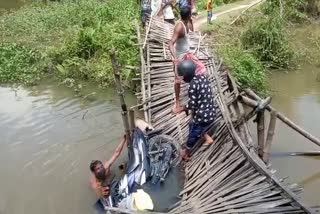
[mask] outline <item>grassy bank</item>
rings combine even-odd
[[[277,1],[268,0],[258,7],[251,10],[241,17],[236,23],[231,26],[228,24],[236,17],[231,15],[217,21],[211,26],[204,26],[203,31],[211,34],[212,46],[224,60],[225,64],[229,67],[240,84],[246,87],[250,87],[263,94],[267,92],[267,86],[266,72],[271,71],[295,68],[298,64],[302,52],[294,45],[290,29],[299,24],[309,22],[317,17],[317,7],[312,6],[313,0],[308,1],[294,0],[282,1],[282,5]]]
[[[26,6],[12,13],[6,14],[0,17],[0,82],[5,83],[19,82],[29,84],[33,84],[46,73],[55,74],[55,76],[68,83],[73,83],[76,79],[92,80],[103,86],[109,85],[112,79],[111,70],[111,65],[108,53],[110,49],[115,48],[121,64],[123,65],[136,66],[138,61],[138,50],[136,44],[134,20],[138,18],[139,11],[135,1],[129,1],[125,3],[115,0],[102,1],[98,0],[62,0],[58,2],[50,2],[46,4],[40,3],[35,3]],[[131,76],[130,70],[123,68],[123,74],[125,79],[129,80]]]

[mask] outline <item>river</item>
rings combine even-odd
[[[106,160],[112,153],[123,134],[123,130],[119,108],[118,99],[115,95],[114,90],[100,90],[93,86],[86,87],[84,94],[96,93],[86,98],[76,97],[75,92],[54,82],[43,82],[38,86],[27,88],[15,88],[4,86],[0,86],[0,175],[1,179],[0,188],[0,214],[16,214],[27,213],[37,214],[72,213],[83,214],[92,213],[92,205],[97,199],[89,187],[89,162],[94,159]],[[318,67],[310,65],[305,65],[300,70],[287,72],[274,72],[269,75],[270,88],[273,92],[272,105],[310,132],[319,138],[320,108],[320,83],[317,79]],[[278,120],[277,129],[272,147],[272,154],[271,161],[273,168],[277,169],[277,177],[283,177],[290,176],[289,181],[297,183],[303,187],[302,199],[310,205],[320,205],[320,158],[300,157],[292,157],[284,155],[275,155],[282,152],[319,150],[318,148],[282,123]],[[179,190],[179,178],[171,175],[168,179],[168,183],[175,188],[163,190],[157,197],[156,208],[161,209],[172,200]],[[18,8],[24,1],[14,0],[0,0],[0,8]],[[127,98],[129,105],[135,102],[133,95],[128,94]],[[117,166],[124,161],[126,152],[122,156],[115,166]],[[166,197],[169,193],[173,197]]]
[[[311,65],[304,65],[301,69],[287,73],[281,72],[276,72],[270,75],[270,85],[274,94],[272,104],[275,108],[282,112],[296,123],[320,139],[319,127],[320,121],[320,82],[316,79],[320,71],[319,67]],[[295,182],[304,188],[302,195],[304,201],[311,205],[320,205],[320,158],[284,156],[282,155],[278,156],[274,155],[271,162],[273,167],[278,170],[277,175],[280,177],[290,176],[289,181]],[[275,153],[284,152],[320,151],[319,147],[315,145],[288,127],[278,120],[276,132],[271,151]]]
[[[89,164],[94,159],[106,160],[115,149],[124,133],[118,99],[114,90],[100,90],[93,86],[88,85],[83,93],[92,95],[85,97],[77,97],[74,91],[50,81],[31,88],[22,88],[0,87],[0,176],[0,214],[16,214],[29,213],[36,214],[71,213],[84,214],[93,213],[92,206],[97,199],[89,187],[89,179],[90,175]],[[166,181],[170,188],[157,189],[157,194],[154,198],[155,207],[160,210],[167,207],[176,200],[175,196],[179,193],[183,179],[171,173]],[[126,150],[114,166],[114,172],[118,166],[126,160]],[[135,104],[134,95],[127,94],[126,99],[129,104]]]

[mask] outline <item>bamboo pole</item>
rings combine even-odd
[[[296,131],[309,140],[315,144],[319,146],[320,146],[320,140],[311,134],[300,127],[284,115],[281,113],[276,111],[277,110],[270,105],[267,105],[266,108],[269,111],[275,111],[277,112],[277,118],[279,119],[294,130]],[[250,89],[245,89],[244,92],[257,101],[259,101],[262,99]]]
[[[134,131],[135,125],[135,114],[134,110],[130,108],[129,111],[129,125],[132,133],[133,129]]]
[[[113,50],[110,51],[110,56],[112,64],[113,71],[115,83],[116,85],[117,91],[120,101],[122,112],[122,119],[126,135],[128,142],[131,142],[131,137],[128,119],[127,105],[126,105],[124,97],[124,91],[121,84],[121,76],[120,71],[117,60],[115,55],[115,51]]]
[[[257,2],[255,2],[242,11],[229,25],[231,25],[235,23],[244,13],[253,7],[265,1],[266,0],[261,0]]]
[[[258,145],[258,154],[261,159],[263,156],[264,147],[265,141],[264,143],[265,135],[265,123],[264,110],[260,110],[262,111],[257,112],[257,127]]]
[[[239,124],[245,124],[243,118],[234,125],[230,118],[230,112],[227,107],[237,100],[239,92],[229,89],[227,72],[223,68],[217,67],[213,57],[209,54],[206,46],[201,42],[200,47],[198,35],[190,35],[192,50],[199,46],[199,57],[209,71],[209,80],[214,93],[213,97],[218,104],[216,121],[214,123],[215,129],[214,138],[216,143],[206,148],[202,147],[194,152],[190,161],[186,164],[184,189],[180,203],[169,212],[174,214],[185,213],[201,213],[205,214],[216,213],[265,213],[270,212],[277,213],[303,212],[304,206],[300,204],[296,197],[292,195],[288,187],[288,191],[282,182],[277,180],[248,144],[243,145],[243,140],[239,136]],[[151,84],[151,97],[147,97],[146,102],[153,101],[148,107],[151,112],[154,128],[164,128],[164,133],[169,134],[177,140],[182,133],[184,140],[188,134],[188,124],[189,118],[183,114],[179,116],[180,122],[170,111],[173,101],[173,82],[174,76],[169,68],[171,62],[164,59],[165,53],[169,53],[167,47],[163,48],[163,42],[167,42],[172,33],[163,22],[155,17],[152,21],[146,46],[149,45],[150,57],[150,72],[145,73],[144,84]],[[187,101],[186,86],[181,87],[181,102]],[[263,108],[263,102],[254,106],[255,113]],[[146,76],[150,73],[151,77],[149,83]],[[176,128],[181,125],[181,132]]]
[[[271,111],[270,118],[270,120],[268,130],[265,146],[263,152],[263,160],[266,164],[267,163],[269,162],[270,152],[272,142],[276,125],[277,115],[278,114],[274,111]]]
[[[145,67],[145,63],[143,55],[143,50],[141,46],[139,46],[140,57],[141,71],[141,85],[142,101],[145,102],[146,99],[144,79]],[[136,20],[136,26],[138,42],[140,45],[141,41],[141,38],[139,26],[138,22]],[[148,118],[148,116],[146,111],[144,111],[144,116],[146,121]],[[146,108],[146,104],[144,104],[143,107],[145,110]]]

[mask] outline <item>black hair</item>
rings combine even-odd
[[[93,160],[90,164],[90,170],[93,174],[95,170],[95,168],[98,164],[102,164],[103,163],[99,160]]]
[[[186,20],[190,19],[191,15],[191,9],[188,5],[188,7],[184,7],[180,9],[180,15],[182,20]]]

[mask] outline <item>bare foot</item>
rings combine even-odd
[[[204,138],[205,140],[203,144],[203,145],[208,146],[214,143],[214,141],[208,134],[204,134]]]
[[[172,110],[172,113],[175,114],[181,113],[184,109],[182,109],[184,108],[179,105],[175,105]]]
[[[182,149],[181,152],[181,154],[182,160],[187,162],[188,161],[191,159],[186,149]]]

